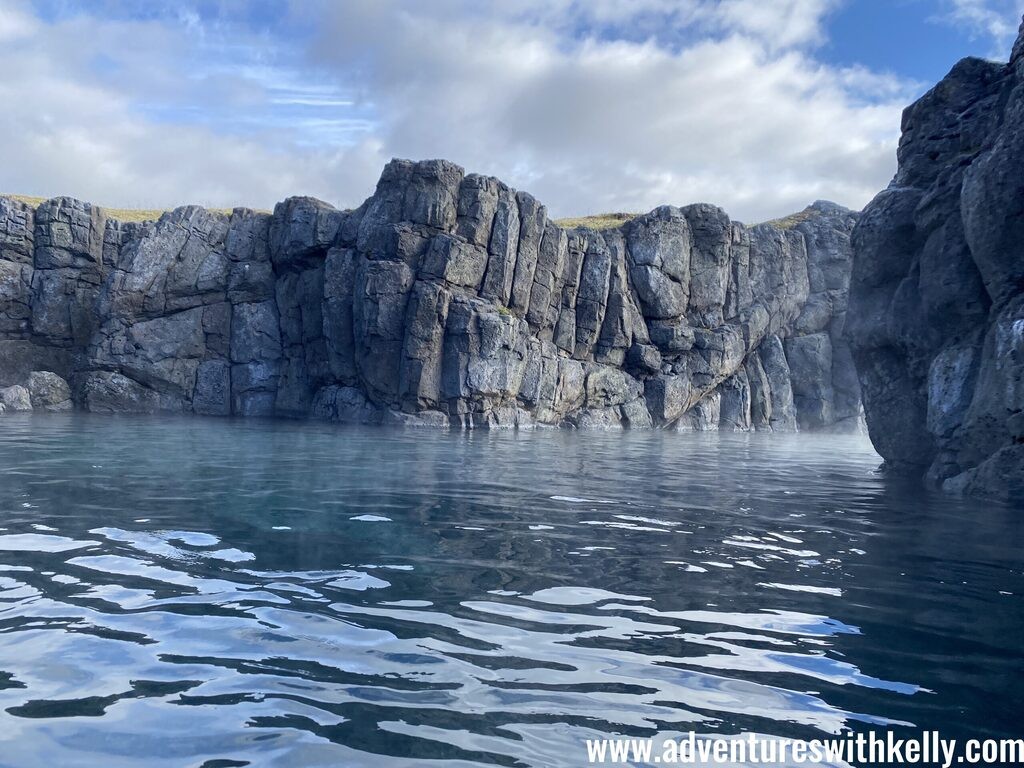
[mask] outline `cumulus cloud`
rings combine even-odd
[[[838,0],[779,0],[773,3],[767,3],[762,0],[724,0],[709,5],[709,10],[718,20],[721,26],[752,35],[765,43],[773,50],[806,43],[822,43],[825,38],[823,23],[825,16],[839,5]]]
[[[346,136],[346,142],[308,142],[308,133],[326,133],[337,121],[304,130],[278,113],[262,111],[274,98],[293,93],[286,69],[253,70],[251,62],[201,59],[193,70],[198,49],[191,35],[158,22],[113,21],[78,15],[52,24],[34,19],[27,5],[8,5],[0,9],[0,67],[6,75],[0,79],[0,144],[5,148],[0,170],[0,192],[53,196],[65,193],[112,206],[163,207],[190,202],[218,206],[247,205],[266,208],[289,194],[312,194],[344,204],[360,199],[371,188],[385,159],[379,142],[370,135]],[[308,88],[309,98],[331,97]]]
[[[539,0],[496,5],[461,0],[317,2],[301,0],[273,25],[233,25],[229,13],[211,20],[177,3],[144,18],[83,12],[41,20],[28,5],[4,4],[0,10],[0,104],[0,141],[5,148],[0,190],[47,195],[66,193],[112,205],[161,206],[184,202],[265,207],[290,194],[313,194],[340,205],[356,205],[368,194],[388,157],[447,157],[474,171],[491,173],[538,196],[557,215],[650,208],[661,203],[716,202],[743,220],[754,221],[790,212],[821,196],[858,208],[889,180],[893,170],[900,111],[916,86],[884,73],[825,65],[818,55],[835,0],[639,0],[635,2]]]
[[[749,221],[780,214],[824,195],[859,208],[891,177],[900,111],[908,95],[908,85],[888,76],[824,66],[813,57],[813,44],[820,39],[823,17],[834,4],[820,0],[791,0],[770,4],[734,0],[720,3],[645,3],[640,13],[690,18],[705,34],[673,44],[656,39],[632,40],[605,31],[601,36],[566,37],[551,7],[534,17],[520,9],[517,15],[474,14],[458,2],[426,6],[400,2],[329,5],[315,54],[343,78],[358,73],[352,84],[385,115],[379,133],[386,150],[411,157],[442,156],[502,177],[533,192],[559,213],[645,209],[664,202],[713,201]]]
[[[1024,0],[945,0],[946,12],[940,16],[940,20],[969,30],[973,36],[987,39],[990,43],[989,56],[995,59],[1002,59],[1007,56],[1016,37],[1024,9]]]

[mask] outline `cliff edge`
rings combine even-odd
[[[904,112],[896,178],[865,209],[853,233],[855,256],[851,290],[849,331],[861,381],[869,434],[876,448],[894,471],[926,477],[930,484],[947,490],[1024,498],[1024,147],[1024,25],[1008,64],[969,58],[958,63],[944,79]]]

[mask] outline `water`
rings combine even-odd
[[[752,732],[810,738],[847,729],[940,729],[946,737],[1021,737],[1024,510],[937,497],[884,480],[866,440],[842,437],[643,433],[453,433],[351,429],[309,424],[6,414],[0,428],[0,765],[194,766],[487,764],[549,766],[586,764],[584,739],[613,734]]]

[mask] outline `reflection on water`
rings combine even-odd
[[[891,485],[875,472],[878,458],[862,439],[841,437],[644,433],[454,433],[346,429],[319,425],[241,421],[94,418],[74,415],[5,415],[0,424],[0,729],[1,765],[410,765],[433,759],[449,764],[576,765],[585,763],[584,739],[616,734],[755,732],[808,738],[849,728],[941,729],[946,737],[1020,736],[1024,510],[927,496],[917,489]]]

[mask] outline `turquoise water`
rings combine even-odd
[[[611,734],[754,732],[811,738],[848,729],[941,730],[946,737],[1022,737],[1020,675],[1024,658],[1024,509],[931,496],[877,474],[878,458],[862,437],[564,432],[480,433],[368,430],[283,422],[7,414],[0,427],[0,766],[146,766],[484,764],[546,766],[586,764],[585,739]]]

